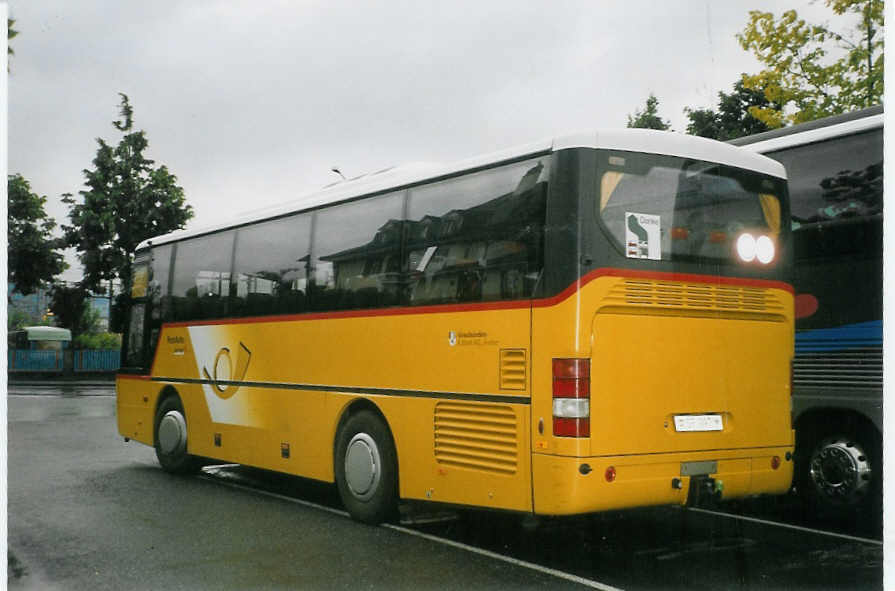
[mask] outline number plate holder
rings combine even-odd
[[[721,414],[701,414],[697,415],[676,415],[673,418],[676,432],[692,432],[719,431],[723,431],[723,422]]]
[[[717,460],[713,460],[709,461],[702,461],[682,462],[680,466],[680,476],[694,476],[709,475],[717,473]]]

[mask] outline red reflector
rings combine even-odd
[[[589,359],[581,359],[570,358],[566,359],[553,359],[553,378],[589,378],[590,372],[590,366]]]
[[[606,469],[605,474],[605,478],[607,482],[613,482],[616,478],[616,469],[612,466],[611,466]]]
[[[771,460],[771,466],[773,470],[777,470],[780,466],[781,464],[781,460],[779,456],[773,456]]]
[[[727,234],[724,232],[718,231],[714,231],[709,234],[709,241],[713,243],[722,243],[727,241]]]
[[[554,379],[553,384],[553,398],[587,398],[589,395],[590,383],[589,379]]]
[[[567,418],[553,417],[553,432],[554,436],[567,437],[590,437],[589,422],[589,418]]]
[[[689,235],[689,230],[685,228],[681,227],[673,227],[671,230],[671,238],[676,240],[680,240],[687,239]]]

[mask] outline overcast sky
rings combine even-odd
[[[411,161],[451,161],[573,130],[622,127],[652,91],[660,100],[660,114],[681,131],[687,126],[683,108],[715,106],[718,91],[729,91],[741,72],[758,72],[759,64],[734,40],[754,8],[778,13],[791,6],[812,23],[832,20],[823,2],[766,0],[618,1],[379,1],[230,1],[9,0],[9,10],[17,31],[9,79],[9,172],[24,174],[35,192],[48,197],[48,212],[62,224],[68,217],[59,195],[84,189],[82,169],[92,167],[97,136],[116,144],[121,135],[110,125],[118,116],[119,91],[130,95],[136,128],[147,131],[150,157],[176,175],[196,213],[189,226],[212,224],[238,213],[289,200],[337,179],[329,169],[337,164],[348,177]],[[65,273],[64,279],[80,279],[77,267]]]

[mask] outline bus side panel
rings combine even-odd
[[[531,511],[531,494],[528,459],[528,404],[496,404],[485,402],[441,401],[424,398],[402,398],[387,396],[367,396],[369,400],[379,408],[389,425],[398,451],[400,498],[524,511]],[[449,437],[445,441],[444,430],[452,430],[457,424],[442,427],[446,414],[448,422],[475,417],[477,432],[472,434],[480,437]],[[514,435],[507,435],[503,444],[492,439],[485,440],[480,429],[486,429],[489,420],[498,426],[514,430]],[[329,405],[334,409],[344,409],[361,396],[332,393]]]
[[[395,438],[401,470],[401,491],[406,497],[525,510],[531,506],[531,489],[528,465],[530,308],[525,304],[513,304],[507,308],[453,311],[447,306],[445,312],[351,315],[272,322],[227,323],[163,328],[153,374],[168,381],[180,391],[188,417],[190,453],[329,481],[333,480],[333,446],[338,422],[348,400],[361,396],[368,398],[382,411]]]
[[[122,436],[149,445],[153,445],[153,426],[155,403],[155,384],[144,378],[120,375],[116,376],[116,410],[118,430]]]

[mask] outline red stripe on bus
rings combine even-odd
[[[557,295],[543,299],[502,301],[478,303],[433,305],[413,307],[408,306],[380,309],[368,309],[268,316],[261,316],[208,320],[172,322],[163,324],[163,328],[236,324],[243,324],[369,317],[468,312],[495,310],[522,309],[533,307],[541,308],[556,305],[569,298],[585,285],[600,277],[609,277],[679,281],[780,289],[793,294],[794,290],[792,286],[782,281],[766,280],[655,271],[639,271],[615,268],[600,268],[591,271],[577,280]]]

